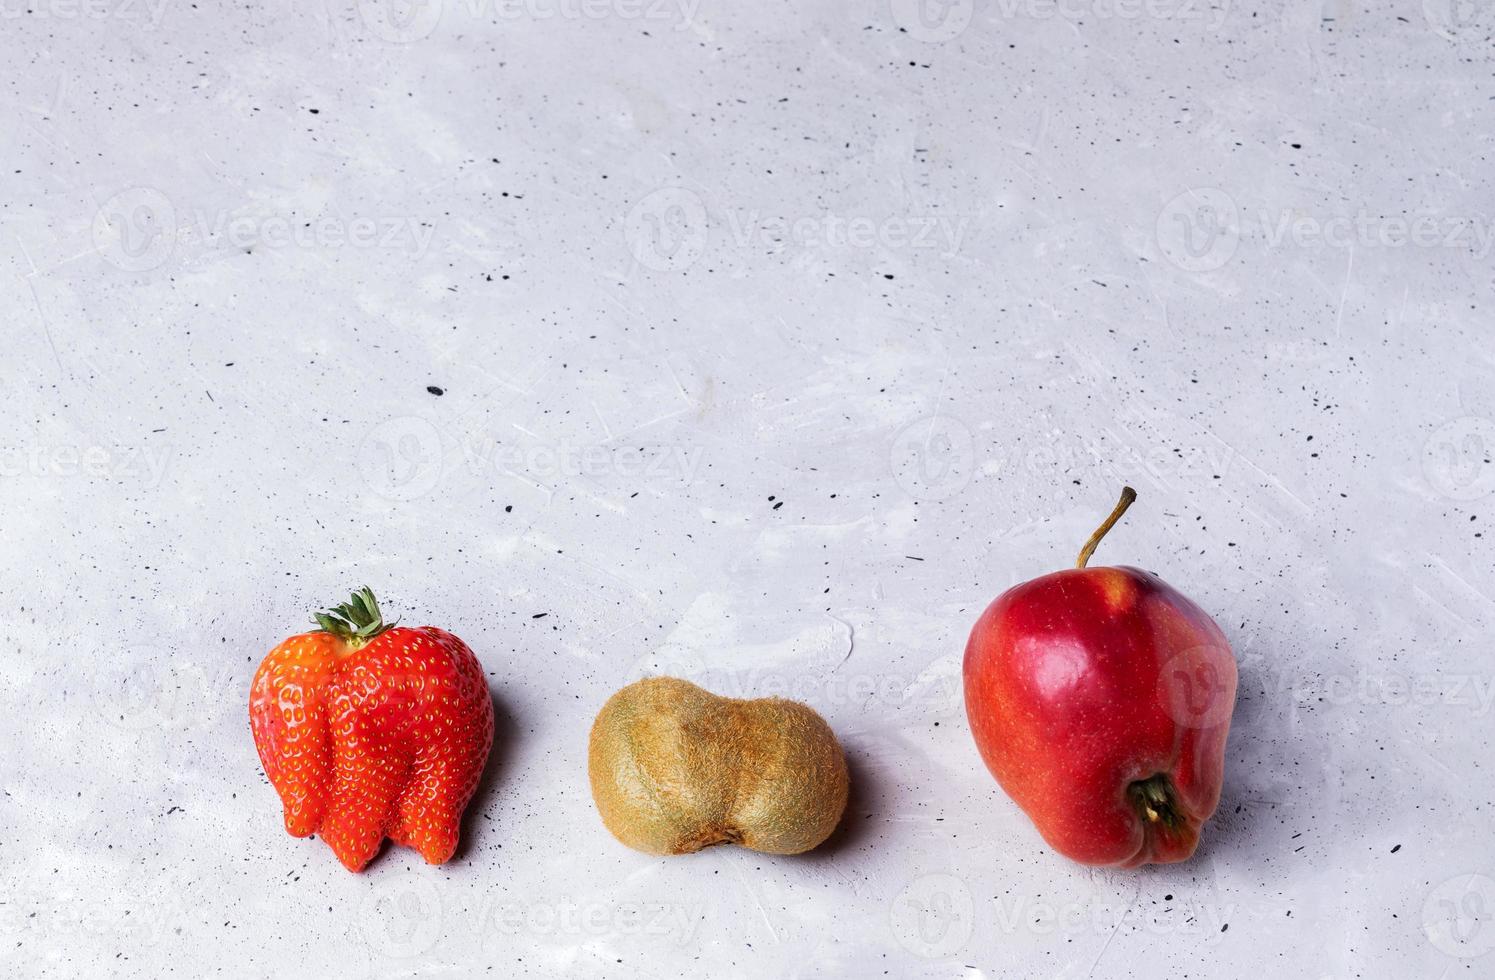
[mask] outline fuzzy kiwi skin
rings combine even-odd
[[[719,697],[685,680],[653,676],[618,690],[600,710],[590,734],[589,773],[594,801],[607,828],[621,843],[650,854],[669,855],[690,853],[714,844],[735,843],[765,853],[798,854],[816,847],[832,833],[845,811],[850,778],[842,748],[825,721],[805,704],[777,698],[746,700]]]

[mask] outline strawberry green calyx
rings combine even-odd
[[[313,618],[323,632],[333,634],[356,649],[398,623],[385,624],[374,595],[368,587],[364,587],[354,593],[349,601],[326,612],[313,613]]]

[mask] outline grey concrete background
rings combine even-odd
[[[433,0],[414,7],[342,0],[226,6],[165,0],[4,0],[0,560],[0,963],[8,976],[627,977],[1482,977],[1495,968],[1495,859],[1490,845],[1495,403],[1491,329],[1491,5],[1449,1],[1064,0],[719,3],[715,0]],[[1142,496],[1096,559],[1152,568],[1214,613],[1234,645],[1243,677],[1222,808],[1191,863],[1124,873],[1083,869],[1050,853],[980,765],[959,702],[965,634],[983,606],[1007,585],[1066,564],[1126,481]],[[501,714],[499,745],[456,861],[436,869],[397,849],[354,877],[318,842],[287,838],[246,728],[246,686],[263,652],[363,583],[397,616],[457,631],[484,661]],[[823,712],[850,752],[856,786],[845,828],[821,851],[795,860],[721,848],[687,859],[652,860],[614,843],[593,813],[585,778],[586,730],[611,690],[659,669],[738,695],[791,694]]]

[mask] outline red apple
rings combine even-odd
[[[1223,780],[1224,753],[1235,697],[1238,671],[1229,646],[1218,626],[1196,604],[1152,574],[1130,567],[1086,567],[1094,548],[1136,497],[1128,486],[1114,511],[1083,547],[1076,566],[1014,586],[996,599],[973,627],[964,658],[964,686],[968,720],[982,757],[1004,790],[1029,817],[1051,847],[1074,860],[1091,865],[1127,867],[1185,860],[1196,850],[1202,825],[1216,810]]]

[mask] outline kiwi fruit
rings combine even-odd
[[[712,845],[730,843],[771,854],[799,854],[822,844],[839,823],[848,798],[849,776],[844,753],[832,730],[816,712],[801,703],[778,698],[745,700],[717,696],[685,680],[652,676],[616,691],[599,712],[590,734],[589,773],[593,799],[608,830],[624,845],[654,855],[688,854]]]

